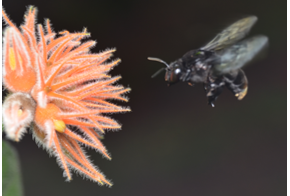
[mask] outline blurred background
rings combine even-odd
[[[57,0],[44,1],[32,0],[3,0],[3,6],[10,17],[17,25],[21,24],[28,5],[35,5],[38,9],[38,22],[43,23],[45,18],[49,18],[55,31],[67,30],[72,32],[81,31],[85,26],[98,43],[93,52],[103,51],[107,48],[118,48],[114,56],[122,59],[122,63],[112,71],[112,75],[122,75],[121,84],[132,88],[129,102],[119,104],[131,107],[132,113],[111,115],[123,125],[122,131],[107,133],[103,142],[112,156],[112,161],[106,160],[99,154],[89,149],[88,153],[99,168],[114,184],[112,188],[102,187],[75,174],[72,181],[68,183],[62,176],[63,171],[58,167],[54,158],[50,158],[45,151],[37,147],[29,133],[18,143],[10,142],[16,147],[20,157],[25,196],[44,196],[61,195],[65,196],[92,195],[161,196],[191,195],[206,196],[249,196],[253,195],[274,196],[286,195],[286,46],[286,0],[187,0],[171,1],[165,0],[155,1],[125,0],[121,1],[103,0]],[[244,100],[238,101],[226,88],[215,103],[215,108],[208,107],[202,83],[192,87],[184,83],[179,83],[171,87],[167,87],[163,73],[151,80],[151,75],[165,65],[146,60],[148,56],[158,57],[168,62],[176,60],[188,51],[203,46],[228,25],[247,15],[255,15],[260,19],[249,35],[263,34],[269,37],[269,49],[265,58],[252,64],[244,69],[249,81],[249,91]]]

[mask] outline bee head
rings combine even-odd
[[[173,62],[169,65],[164,61],[160,59],[151,57],[148,57],[148,61],[149,60],[160,62],[166,65],[166,67],[164,67],[159,70],[154,74],[152,76],[153,79],[155,77],[164,70],[166,70],[165,79],[169,86],[176,83],[180,81],[180,77],[182,72],[181,67],[178,63],[177,61]]]
[[[181,74],[182,72],[180,64],[177,63],[177,61],[173,62],[169,65],[170,66],[166,68],[165,80],[168,84],[169,86],[176,83],[180,81]]]

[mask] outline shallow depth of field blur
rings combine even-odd
[[[20,157],[25,196],[36,196],[67,195],[71,196],[86,195],[115,195],[138,196],[148,195],[183,196],[191,195],[206,196],[210,195],[225,196],[264,195],[262,196],[286,195],[286,1],[282,0],[271,1],[267,0],[208,0],[150,1],[131,0],[121,1],[53,0],[47,1],[25,0],[3,0],[3,6],[12,21],[18,25],[22,24],[24,12],[29,4],[38,7],[38,22],[43,24],[44,18],[49,18],[55,31],[67,30],[72,32],[82,31],[85,26],[91,34],[91,38],[98,42],[93,52],[116,47],[115,57],[121,58],[123,62],[110,73],[123,76],[119,83],[132,88],[129,103],[121,103],[131,107],[132,113],[111,115],[123,125],[122,131],[107,133],[103,142],[112,156],[112,161],[106,160],[99,154],[91,150],[87,152],[99,168],[114,184],[112,188],[102,187],[75,174],[72,181],[68,183],[62,176],[62,171],[56,163],[55,158],[50,158],[46,152],[38,147],[28,133],[20,143],[11,142],[17,149]],[[188,51],[200,47],[233,22],[247,15],[256,15],[259,19],[249,35],[263,34],[269,37],[269,47],[267,57],[244,68],[249,81],[249,91],[244,100],[238,101],[226,88],[217,100],[215,109],[208,106],[202,84],[191,87],[183,82],[167,88],[163,73],[151,80],[151,75],[164,65],[146,60],[148,56],[158,57],[168,62],[174,61]]]

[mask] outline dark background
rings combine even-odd
[[[66,182],[62,175],[62,170],[58,167],[54,158],[50,158],[45,151],[37,147],[28,133],[20,143],[13,143],[17,148],[20,157],[25,196],[71,196],[88,195],[161,196],[191,195],[206,196],[274,196],[286,195],[286,4],[286,0],[207,0],[151,1],[129,0],[120,1],[54,0],[43,1],[31,0],[3,0],[3,6],[10,17],[18,26],[22,23],[24,14],[28,5],[35,5],[38,9],[38,21],[43,24],[44,18],[49,18],[56,32],[63,30],[82,31],[83,27],[87,27],[93,39],[99,41],[93,52],[117,47],[116,57],[122,58],[122,63],[112,71],[112,75],[122,75],[121,84],[132,88],[129,103],[120,103],[131,107],[132,113],[112,115],[124,125],[121,131],[107,133],[103,142],[112,156],[112,161],[106,160],[99,154],[91,150],[88,153],[100,169],[114,184],[113,188],[102,187],[75,174],[72,182]],[[263,34],[268,36],[270,43],[267,57],[245,68],[249,83],[249,92],[243,101],[238,101],[226,88],[216,102],[216,108],[212,108],[207,105],[205,94],[201,84],[191,87],[184,83],[180,83],[168,88],[164,80],[164,73],[152,80],[151,75],[164,65],[146,60],[148,56],[158,57],[170,62],[180,58],[185,52],[202,46],[228,25],[246,15],[256,15],[260,19],[251,32],[251,35]]]

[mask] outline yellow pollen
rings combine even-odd
[[[9,63],[11,70],[15,70],[16,68],[16,62],[14,50],[11,46],[9,49]]]
[[[69,31],[65,30],[58,33],[62,35],[63,34],[69,34]]]
[[[102,181],[100,180],[97,181],[102,185],[104,185]]]
[[[17,116],[20,117],[22,115],[23,111],[24,110],[20,109],[17,111]]]
[[[60,120],[57,120],[53,119],[54,126],[55,130],[61,133],[63,133],[64,132],[66,128],[66,123],[65,125],[64,121]]]
[[[238,100],[242,100],[246,95],[248,90],[248,87],[246,87],[242,92],[238,93],[235,95],[238,99]]]
[[[52,62],[51,61],[47,61],[46,66],[48,67],[52,65]]]
[[[45,92],[48,93],[52,90],[50,86],[46,86],[45,88]]]

